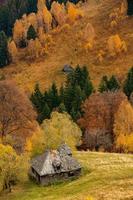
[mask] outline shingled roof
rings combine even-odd
[[[48,150],[43,154],[41,156],[37,156],[36,158],[32,160],[32,168],[41,176],[59,173],[63,172],[67,172],[76,170],[81,169],[81,166],[76,159],[72,157],[72,153],[70,148],[65,144],[62,144],[58,149],[53,151],[49,150]]]

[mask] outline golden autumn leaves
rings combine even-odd
[[[37,13],[31,13],[28,15],[24,14],[21,19],[17,20],[16,21],[14,25],[13,32],[13,37],[9,42],[9,46],[8,44],[10,56],[12,60],[12,62],[16,62],[18,58],[26,57],[32,60],[44,55],[48,53],[49,46],[54,44],[53,39],[50,33],[50,31],[54,30],[56,27],[60,28],[64,26],[66,25],[64,24],[72,24],[78,19],[82,17],[83,17],[83,12],[73,4],[69,2],[66,7],[64,4],[60,4],[57,2],[53,2],[50,10],[48,10],[44,2],[45,1],[38,0],[38,9]],[[27,33],[30,26],[32,26],[37,35],[38,36],[34,39],[27,40]],[[20,51],[20,48],[25,48],[25,51]]]

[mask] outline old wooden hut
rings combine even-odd
[[[51,151],[53,150],[48,150],[43,154],[33,159],[32,162],[30,172],[30,176],[36,180],[36,182],[42,185],[47,185],[56,182],[60,180],[69,179],[73,177],[74,178],[78,177],[80,175],[81,171],[81,166],[78,161],[74,158],[72,157],[72,153],[70,148],[65,144],[62,144],[57,150]]]

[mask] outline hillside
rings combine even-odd
[[[96,200],[133,200],[133,181],[132,177],[133,171],[133,155],[115,154],[99,153],[91,152],[93,153],[87,152],[80,152],[75,155],[79,160],[84,168],[82,176],[77,180],[60,184],[56,184],[52,186],[46,187],[40,187],[33,183],[28,181],[24,185],[18,186],[13,189],[12,193],[5,196],[1,195],[0,200],[41,200],[45,199],[50,200],[86,200],[87,197],[92,196]]]
[[[96,86],[98,85],[100,80],[103,75],[117,75],[120,81],[123,80],[124,76],[132,65],[133,45],[133,34],[132,29],[133,17],[127,17],[116,29],[112,31],[109,26],[109,15],[115,7],[119,7],[121,0],[116,1],[112,0],[98,1],[90,0],[81,6],[81,9],[84,11],[85,15],[82,19],[78,20],[70,29],[62,29],[62,31],[52,31],[51,33],[53,37],[54,44],[50,49],[48,55],[35,61],[31,62],[27,62],[23,60],[18,62],[17,64],[13,64],[0,70],[0,73],[11,79],[15,79],[18,84],[27,91],[32,91],[33,88],[36,82],[39,82],[43,88],[49,88],[49,86],[53,80],[60,84],[64,82],[65,76],[61,71],[64,64],[71,64],[74,66],[78,64],[82,65],[86,65],[89,69],[92,80]],[[113,59],[106,59],[101,63],[96,63],[96,58],[99,50],[106,48],[108,37],[113,34],[118,34],[127,44],[128,50],[126,54],[122,54],[117,57]],[[80,34],[84,29],[88,22],[92,24],[95,30],[96,34],[95,46],[93,50],[87,52],[81,47],[81,43]]]
[[[4,4],[8,0],[0,0],[0,121],[0,200],[121,200],[133,200],[133,18],[132,1],[127,12],[126,0],[73,0],[70,2],[63,0],[64,4],[60,4],[62,0],[55,1],[43,0],[9,0],[9,4]],[[76,159],[81,163],[82,169],[81,176],[75,179],[81,171],[80,165],[73,160],[71,150],[76,150],[76,146],[79,151],[74,151],[73,153]],[[42,188],[41,184],[51,182],[51,185]],[[35,159],[35,168],[33,162],[31,162],[34,157],[42,154],[39,158]],[[64,176],[66,181],[62,182],[57,182],[57,180],[63,180]],[[34,180],[40,183],[37,185]],[[64,67],[67,71],[63,72]],[[69,180],[71,176],[73,180]]]

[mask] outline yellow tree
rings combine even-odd
[[[92,24],[90,23],[88,23],[85,28],[84,30],[83,37],[84,40],[89,42],[93,44],[95,37],[96,37],[95,30]]]
[[[39,11],[38,11],[36,15],[37,17],[38,26],[44,28],[43,14],[42,11],[43,10]]]
[[[38,57],[44,55],[45,51],[45,50],[42,46],[38,38],[37,38],[34,40],[31,39],[28,44],[27,51],[28,49],[28,55],[30,59],[40,58]]]
[[[28,43],[27,51],[28,55],[28,56],[30,59],[34,59],[35,57],[36,50],[35,49],[35,42],[32,38]]]
[[[128,152],[133,152],[133,109],[129,102],[126,100],[121,103],[121,104],[118,111],[115,116],[114,128],[115,140],[116,148],[121,151]]]
[[[127,9],[128,5],[127,7],[127,1],[125,0],[123,0],[121,4],[120,11],[121,15],[126,15],[127,13]]]
[[[44,135],[42,130],[38,125],[38,129],[34,132],[32,136],[28,138],[27,139],[25,147],[25,151],[32,157],[33,157],[42,153],[43,153],[46,148],[46,146],[45,133]]]
[[[44,33],[43,27],[39,27],[38,32],[38,36],[40,43],[41,41],[42,46],[45,46],[46,38],[46,33]]]
[[[77,124],[73,122],[71,118],[67,113],[63,113],[53,112],[51,116],[51,119],[45,120],[44,120],[42,125],[42,129],[45,135],[45,141],[48,148],[57,148],[60,144],[65,142],[66,143],[72,148],[76,148],[74,147],[80,142],[81,136],[81,131]]]
[[[0,190],[4,190],[6,189],[10,191],[11,191],[11,188],[12,184],[21,179],[21,181],[24,174],[24,176],[26,175],[27,177],[28,162],[27,158],[28,157],[20,155],[22,156],[17,155],[15,151],[11,146],[7,145],[0,144]]]
[[[40,58],[38,57],[43,55],[43,49],[41,44],[38,38],[36,38],[34,42],[35,42],[35,57],[38,58]]]
[[[45,6],[42,11],[43,19],[46,32],[49,32],[51,28],[52,20],[52,16],[50,12],[48,10],[46,6]]]
[[[21,20],[16,20],[15,25],[14,23],[13,35],[13,39],[15,42],[17,46],[19,46],[21,41],[25,39],[26,37],[25,32],[25,28]]]
[[[45,7],[45,0],[38,0],[37,7],[39,12],[41,10]]]
[[[12,62],[16,62],[18,58],[18,50],[14,41],[14,40],[10,41],[8,44],[8,48],[9,52]]]
[[[35,13],[32,13],[28,15],[27,18],[28,28],[31,24],[33,26],[36,31],[37,31],[38,26],[37,17]]]
[[[62,5],[57,2],[54,1],[52,4],[51,8],[51,12],[55,19],[59,26],[60,25],[61,26],[65,24],[66,20],[66,11],[63,3]]]
[[[108,50],[111,56],[114,56],[122,52],[122,51],[126,52],[127,50],[127,46],[124,40],[123,42],[118,34],[117,34],[115,35],[110,36],[107,43],[108,43]]]
[[[68,20],[70,23],[74,23],[75,21],[76,20],[84,16],[83,12],[72,3],[69,2],[67,5],[68,16]]]
[[[85,49],[87,50],[91,50],[93,48],[94,44],[94,40],[96,36],[94,28],[92,24],[90,23],[88,23],[85,28],[83,32],[83,39],[85,42]]]

